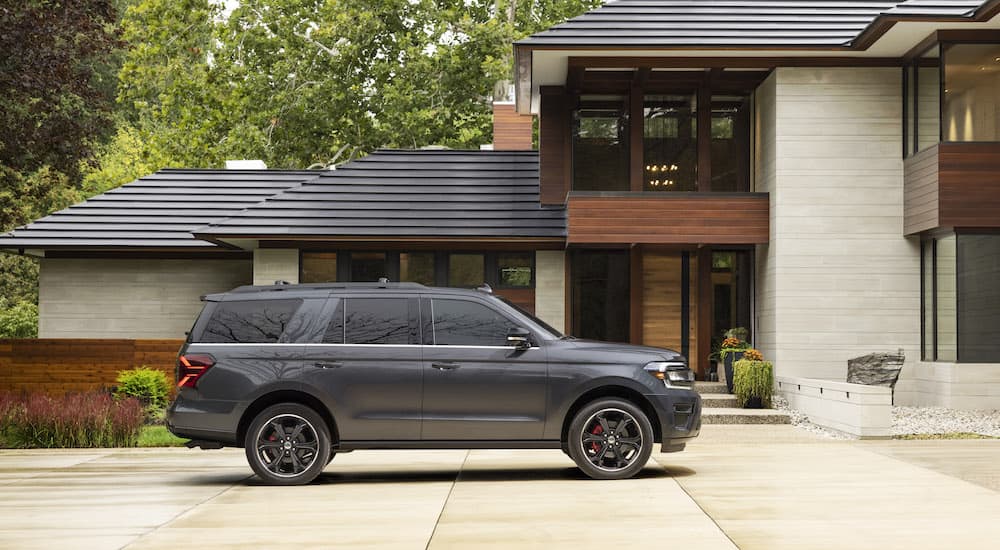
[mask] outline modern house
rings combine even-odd
[[[712,341],[729,327],[744,326],[781,375],[843,379],[848,357],[903,348],[908,360],[896,392],[896,404],[933,404],[964,408],[1000,407],[1000,0],[961,0],[619,0],[516,43],[516,104],[496,105],[493,151],[380,151],[331,171],[164,170],[2,236],[0,248],[41,258],[40,337],[180,337],[195,316],[199,295],[246,283],[372,280],[380,276],[439,285],[475,286],[484,281],[551,324],[573,335],[672,347],[688,355],[693,368],[704,376]],[[531,150],[533,116],[538,118],[538,149]]]

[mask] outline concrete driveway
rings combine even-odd
[[[314,485],[281,489],[257,485],[239,450],[201,451],[183,449],[0,451],[0,548],[297,548],[564,548],[599,547],[656,548],[997,548],[1000,531],[1000,440],[848,442],[821,439],[791,426],[706,426],[702,437],[681,454],[658,455],[636,480],[599,482],[585,479],[559,451],[480,451],[358,452],[338,456]]]

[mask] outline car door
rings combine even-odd
[[[331,404],[340,439],[344,441],[404,441],[420,439],[422,379],[421,349],[419,331],[419,306],[417,297],[401,295],[352,295],[344,297],[334,295],[329,299],[325,316],[330,321],[320,343],[306,345],[311,372],[305,382],[321,390]]]
[[[467,440],[533,440],[542,438],[546,408],[547,364],[545,350],[534,345],[528,349],[518,349],[505,340],[509,329],[520,325],[491,304],[471,297],[455,296],[432,296],[421,300],[421,312],[424,325],[424,386],[422,439],[426,441]]]

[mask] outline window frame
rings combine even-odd
[[[953,141],[945,139],[945,103],[947,52],[951,46],[967,44],[994,44],[1000,46],[1000,33],[990,30],[963,31],[960,37],[949,31],[937,31],[933,33],[904,56],[902,69],[902,140],[903,158],[907,159],[938,144],[969,143],[1000,143],[1000,139],[983,141]],[[938,82],[938,105],[937,109],[938,133],[936,143],[920,148],[919,118],[919,61],[927,52],[939,47]],[[910,86],[913,90],[912,113],[909,112],[910,98]],[[909,130],[909,118],[911,113],[913,121],[912,136]]]
[[[485,301],[463,296],[433,295],[426,296],[428,321],[422,324],[430,327],[430,340],[424,339],[425,345],[439,346],[446,348],[469,347],[499,349],[516,348],[514,344],[506,345],[449,344],[437,344],[437,338],[434,301],[451,301],[471,303],[480,305],[508,322],[514,327],[523,328],[531,333],[531,347],[538,347],[537,338],[533,330]]]

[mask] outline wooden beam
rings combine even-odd
[[[634,344],[643,344],[643,278],[642,274],[643,260],[643,252],[640,245],[635,245],[630,248],[630,325],[629,329],[630,338],[630,342]]]
[[[629,125],[630,167],[629,178],[631,191],[640,193],[643,189],[644,169],[643,165],[644,159],[643,134],[644,118],[644,91],[637,77],[631,88],[629,104]]]
[[[711,70],[706,69],[707,84],[698,87],[697,98],[697,188],[699,192],[711,192],[711,114],[712,116],[710,83]]]
[[[699,379],[705,380],[708,370],[708,357],[711,352],[712,325],[713,311],[713,291],[711,278],[712,264],[712,251],[710,247],[700,247],[697,252],[697,325],[696,352],[698,375]]]

